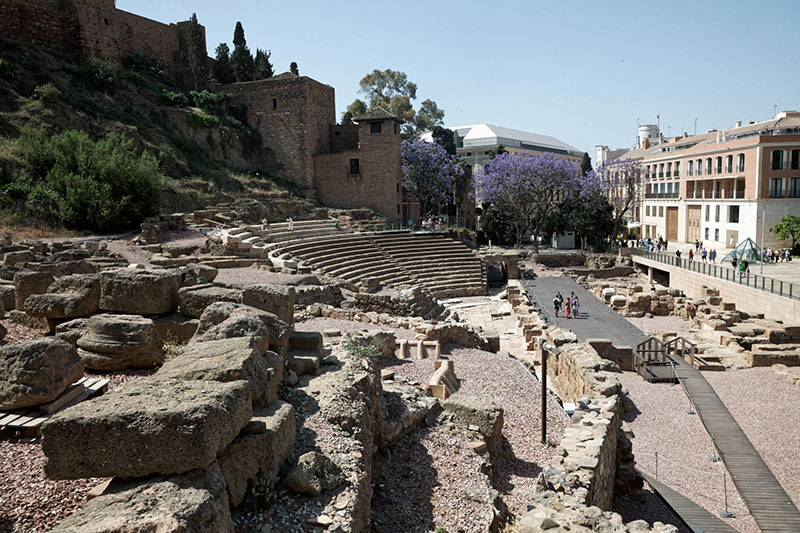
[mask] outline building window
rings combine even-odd
[[[107,27],[110,23],[108,18],[104,18],[104,23]]]
[[[737,171],[740,172],[744,172],[745,158],[745,154],[739,154],[737,157]]]
[[[783,150],[773,150],[771,157],[771,170],[783,170],[784,166],[783,155]]]
[[[397,204],[397,213],[399,216],[400,212],[400,204]]]
[[[706,163],[705,167],[706,167],[705,173],[708,175],[711,175],[712,173],[712,159],[710,158],[706,158]]]
[[[467,151],[466,156],[470,157],[468,156],[472,156],[472,152],[468,152]]]
[[[715,222],[719,222],[720,220],[720,205],[716,205],[715,208]]]
[[[352,175],[356,175],[360,174],[360,170],[359,159],[355,158],[356,159],[350,159],[349,170],[349,174]]]
[[[783,182],[783,178],[772,178],[770,181],[770,188],[769,193],[771,198],[781,198],[782,196]]]
[[[645,209],[646,216],[650,217],[650,207],[648,204]]]
[[[382,133],[382,123],[380,122],[374,122],[370,124],[370,132],[371,134]]]
[[[394,133],[397,134],[399,133],[399,129],[397,124],[395,122],[394,127]]]
[[[728,223],[739,223],[739,205],[733,205],[728,207]]]
[[[709,240],[709,228],[705,228],[705,233],[704,240]]]
[[[663,217],[664,215],[664,208],[663,206],[659,206],[659,217]]]
[[[705,221],[708,222],[710,221],[710,205],[706,205],[705,214]]]
[[[272,108],[275,109],[277,108],[277,99],[273,98],[272,101]]]
[[[663,178],[664,176],[664,165],[663,163],[659,165],[659,172],[658,176],[659,178]]]
[[[733,157],[732,155],[728,155],[727,157],[726,155],[726,173],[731,173],[733,170]]]
[[[674,169],[674,175],[675,177],[679,177],[680,175],[680,162],[675,162]]]
[[[715,171],[718,175],[722,173],[722,158],[723,157],[719,156],[715,158]]]
[[[718,242],[719,242],[719,235],[720,233],[718,228],[716,228],[715,231],[714,236],[714,240]]]
[[[790,178],[789,193],[789,198],[800,198],[800,178]]]
[[[800,149],[796,149],[791,151],[791,159],[790,168],[794,170],[800,169]]]
[[[687,164],[687,175],[689,176],[693,176],[693,161],[689,160]]]
[[[702,160],[698,159],[696,162],[696,166],[697,174],[698,176],[702,175]]]
[[[667,163],[667,166],[666,177],[671,177],[672,171],[672,163],[670,162],[671,163]]]
[[[397,188],[396,192],[399,193],[400,193],[400,183],[396,183],[396,190]]]

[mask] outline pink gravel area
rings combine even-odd
[[[675,316],[655,316],[651,318],[640,317],[642,318],[626,317],[627,320],[639,329],[644,332],[655,335],[659,332],[665,331],[676,332],[687,332],[692,329],[692,322],[683,319]]]
[[[220,268],[214,282],[237,286],[262,283],[285,285],[300,285],[308,282],[310,275],[306,274],[290,274],[274,273],[269,271],[246,267],[240,268]]]
[[[502,493],[509,510],[516,515],[524,513],[536,483],[536,479],[542,467],[551,463],[556,449],[551,446],[542,446],[539,442],[540,424],[541,386],[537,379],[516,360],[508,356],[449,345],[443,347],[443,356],[454,361],[455,373],[459,383],[458,394],[469,395],[498,405],[504,409],[503,445],[504,457],[494,469],[493,482],[496,489]],[[391,359],[383,363],[383,367],[391,367],[397,374],[425,384],[433,372],[433,360],[405,360]],[[552,397],[548,404],[548,426],[550,442],[559,442],[569,419]],[[460,491],[457,485],[449,490]]]
[[[107,241],[107,248],[109,252],[121,255],[128,263],[137,263],[142,264],[147,267],[152,266],[147,259],[151,254],[140,247],[133,244],[130,239],[117,239],[113,240]]]
[[[722,463],[712,463],[709,458],[714,454],[711,441],[698,416],[685,413],[689,406],[687,398],[681,386],[661,383],[648,383],[634,372],[623,372],[618,376],[622,384],[627,388],[629,397],[635,403],[635,408],[624,415],[634,434],[633,451],[639,470],[656,477],[656,452],[658,456],[658,480],[717,516],[725,508],[722,476],[726,476],[728,507],[737,517],[724,520],[738,531],[748,533],[760,531]],[[649,521],[647,503],[641,509],[640,517]],[[630,508],[626,505],[626,512],[633,513]]]
[[[10,319],[0,320],[0,323],[7,331],[6,335],[0,341],[0,345],[9,344],[37,338],[44,336],[44,331],[33,329],[12,321]]]
[[[382,468],[382,478],[374,493],[372,504],[373,524],[384,533],[427,533],[441,527],[448,531],[486,531],[492,519],[489,498],[489,479],[480,472],[483,460],[467,446],[465,436],[456,428],[435,426],[423,428],[400,439],[391,449],[391,460]]]
[[[295,329],[298,331],[311,331],[322,332],[327,329],[333,329],[341,331],[342,335],[349,333],[355,333],[363,330],[374,331],[389,331],[394,332],[397,340],[410,340],[414,338],[416,334],[414,330],[399,328],[394,328],[384,325],[338,319],[320,317],[310,319],[295,323]]]
[[[771,367],[760,367],[724,372],[703,372],[704,376],[710,384],[796,506],[800,506],[800,463],[797,458],[800,448],[800,415],[796,408],[800,398],[800,388],[786,381],[785,377],[776,374]]]

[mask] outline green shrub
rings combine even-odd
[[[220,127],[221,121],[218,117],[189,111],[187,114],[187,124],[193,128],[215,128]]]
[[[262,478],[263,479],[258,479],[251,489],[251,493],[254,498],[254,502],[257,510],[266,511],[273,507],[276,502],[285,494],[285,491],[277,489],[275,480],[268,481]]]
[[[185,94],[181,92],[171,91],[165,89],[162,93],[163,98],[167,105],[170,105],[178,107],[186,107],[189,103],[189,99]]]
[[[80,77],[88,88],[106,93],[111,93],[116,89],[119,78],[119,73],[115,65],[111,63],[101,61],[95,58],[90,58],[83,66],[80,72]]]
[[[16,74],[16,68],[15,64],[3,58],[0,58],[0,79],[6,81],[10,81],[14,79]]]
[[[52,83],[48,83],[38,86],[34,90],[33,97],[43,102],[48,102],[50,103],[58,101],[62,97],[62,92]]]
[[[362,337],[349,335],[348,333],[347,338],[343,348],[351,354],[357,356],[372,359],[378,359],[382,354],[381,346]]]
[[[232,97],[231,93],[219,92],[211,92],[207,90],[201,91],[191,91],[190,94],[191,99],[194,105],[203,109],[214,112],[222,109],[223,105],[229,103]]]
[[[28,202],[32,210],[39,212],[42,218],[53,218],[68,228],[105,232],[135,227],[144,218],[158,212],[160,184],[163,177],[155,157],[147,152],[137,153],[130,140],[119,134],[113,133],[97,141],[92,141],[84,131],[68,130],[50,137],[42,130],[25,129],[22,133],[17,148],[20,158],[26,162],[30,172],[31,182],[37,184],[28,195]]]
[[[162,83],[166,85],[174,85],[173,80],[165,72],[157,60],[142,54],[133,54],[122,57],[122,63],[124,68],[150,76]]]

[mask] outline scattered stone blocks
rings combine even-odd
[[[53,319],[63,319],[85,317],[95,313],[99,310],[100,293],[100,280],[97,274],[76,274],[61,277],[52,283],[45,294],[33,294],[26,299],[24,306],[25,312],[33,317]]]
[[[241,302],[246,305],[271,312],[278,316],[281,320],[290,325],[294,324],[294,314],[295,292],[294,287],[282,285],[275,285],[259,284],[257,285],[251,285],[243,289]]]
[[[106,311],[144,315],[165,314],[178,310],[178,291],[180,286],[179,273],[168,270],[151,270],[115,269],[101,273],[101,288],[100,309]]]
[[[242,297],[242,291],[238,289],[233,289],[215,286],[210,284],[204,284],[181,288],[178,292],[179,311],[184,315],[195,318],[200,318],[204,309],[213,303],[218,302],[224,302],[241,303]]]

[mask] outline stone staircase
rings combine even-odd
[[[439,234],[411,234],[405,231],[363,234],[331,234],[277,243],[270,256],[275,261],[293,260],[318,272],[356,284],[367,280],[388,287],[399,287],[403,285],[418,285],[428,289],[435,298],[442,298],[485,294],[485,270],[480,259],[461,243]]]
[[[332,219],[316,220],[302,220],[293,222],[293,229],[289,231],[289,222],[273,223],[263,227],[259,224],[255,224],[230,228],[222,228],[218,229],[223,245],[232,253],[257,258],[267,257],[270,251],[283,244],[318,237],[333,236],[347,234],[344,230],[339,229],[337,221]]]

